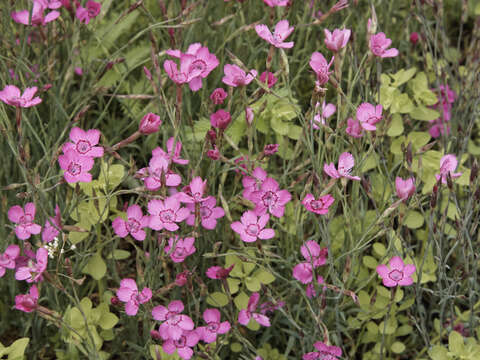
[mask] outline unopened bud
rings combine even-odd
[[[252,125],[254,118],[254,113],[252,108],[250,107],[246,107],[245,110],[245,117],[247,125],[250,126]]]
[[[473,164],[471,169],[470,180],[470,184],[473,184],[475,181],[478,175],[478,165],[476,159]]]
[[[117,296],[112,296],[110,300],[111,304],[115,306],[119,304],[119,300]]]
[[[152,75],[149,69],[145,66],[144,65],[143,70],[148,80],[152,81]]]
[[[217,143],[216,142],[217,136],[216,130],[215,129],[211,129],[207,131],[207,137],[209,141],[213,144]]]
[[[160,126],[162,122],[159,116],[153,113],[147,113],[142,119],[140,123],[139,129],[140,133],[146,135],[154,133],[158,131]]]

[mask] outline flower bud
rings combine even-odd
[[[152,113],[147,113],[142,119],[139,128],[140,133],[146,135],[154,133],[158,131],[160,126],[162,122],[160,118],[161,117],[157,115]]]
[[[214,144],[214,149],[210,150],[208,150],[206,156],[213,160],[218,160],[220,156],[220,155],[219,151],[215,145]]]
[[[245,116],[247,124],[248,125],[250,126],[253,122],[254,118],[254,113],[252,108],[250,107],[246,107],[245,110]]]
[[[419,34],[416,32],[412,32],[410,35],[410,39],[409,39],[411,44],[414,45],[418,42],[419,38]]]
[[[231,121],[231,117],[230,113],[222,109],[221,109],[216,112],[212,114],[211,114],[210,118],[212,126],[221,130],[225,130],[228,126]]]
[[[148,80],[152,81],[152,75],[150,71],[147,67],[146,68],[144,65],[143,70]]]
[[[269,144],[264,147],[264,155],[267,156],[271,156],[278,152],[279,146],[279,144]]]
[[[222,88],[217,88],[211,93],[210,98],[215,105],[219,105],[223,103],[227,96],[228,96],[226,91]]]

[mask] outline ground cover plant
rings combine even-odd
[[[97,0],[5,0],[1,6],[0,101],[0,149],[4,163],[0,170],[0,359],[305,359],[480,359],[479,235],[480,209],[479,164],[480,146],[480,0],[341,0],[337,1],[291,0]]]

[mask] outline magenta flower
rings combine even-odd
[[[319,244],[312,240],[310,240],[305,243],[306,244],[301,246],[301,253],[307,262],[312,263],[315,268],[319,266],[325,265],[328,254],[328,248],[321,248]]]
[[[227,279],[227,278],[235,265],[236,264],[232,264],[229,268],[223,268],[219,266],[213,266],[207,269],[206,274],[206,276],[210,278],[211,279]]]
[[[220,157],[220,153],[215,144],[213,147],[213,149],[208,150],[206,154],[209,158],[215,161],[219,159]]]
[[[24,312],[29,313],[35,310],[37,306],[39,295],[39,293],[36,285],[35,284],[31,286],[31,287],[28,294],[23,294],[15,296],[15,309],[20,310]]]
[[[253,69],[249,71],[247,76],[246,72],[236,65],[226,64],[224,67],[224,72],[225,76],[221,79],[225,84],[233,87],[242,86],[248,85],[257,75],[257,71]]]
[[[313,360],[317,359],[322,360],[336,360],[342,355],[342,351],[340,347],[334,346],[329,346],[319,341],[314,343],[314,347],[319,351],[317,352],[311,352],[303,355],[303,360]]]
[[[170,302],[167,308],[161,305],[154,307],[152,313],[153,318],[158,321],[163,321],[159,329],[159,334],[163,340],[179,340],[185,331],[193,330],[194,324],[191,318],[186,315],[182,314],[184,307],[182,301],[177,300]]]
[[[155,191],[161,188],[164,181],[166,186],[177,187],[181,182],[181,178],[179,175],[168,169],[168,161],[165,157],[156,155],[152,157],[149,162],[149,167],[139,170],[140,176],[141,174],[146,188],[151,191]]]
[[[167,149],[168,153],[159,147],[155,148],[152,152],[152,156],[163,156],[167,160],[169,164],[172,162],[182,165],[185,165],[189,163],[189,160],[180,158],[180,153],[182,148],[182,144],[180,140],[175,140],[173,136],[167,140]],[[175,141],[175,150],[173,150],[174,143]]]
[[[252,196],[253,193],[260,190],[262,184],[267,178],[267,172],[260,167],[256,167],[252,173],[253,177],[246,175],[242,178],[242,184],[244,188],[242,195],[245,199],[253,201]]]
[[[413,280],[411,276],[416,270],[415,265],[409,264],[405,265],[403,261],[399,256],[395,256],[390,259],[388,267],[383,264],[377,266],[376,270],[378,274],[382,279],[383,283],[386,287],[407,286],[413,284]]]
[[[78,6],[76,10],[76,18],[81,22],[86,23],[84,24],[89,24],[90,20],[96,17],[100,13],[101,9],[101,4],[97,2],[90,0],[86,2],[86,7]]]
[[[283,216],[285,210],[285,206],[291,199],[291,194],[286,190],[279,190],[279,184],[275,180],[271,178],[267,178],[260,186],[260,190],[253,192],[251,196],[251,200],[256,204],[255,213],[258,215],[262,215],[268,212],[274,216],[279,218]]]
[[[201,339],[206,343],[210,343],[215,342],[217,338],[217,334],[225,334],[230,330],[231,326],[228,321],[220,322],[221,318],[220,310],[215,309],[206,309],[203,314],[203,318],[207,325],[202,327],[198,327],[197,331]]]
[[[222,88],[217,88],[211,93],[210,98],[215,105],[219,105],[222,104],[227,97],[228,95],[226,91]]]
[[[277,7],[275,6],[283,7],[287,6],[289,0],[263,0],[265,4],[269,6],[270,7]]]
[[[397,48],[392,48],[388,49],[392,43],[391,39],[387,38],[383,32],[379,33],[371,36],[369,42],[369,47],[371,51],[374,55],[382,58],[391,57],[395,57],[399,55]]]
[[[168,339],[162,344],[162,348],[165,353],[169,354],[173,354],[176,350],[179,357],[185,360],[189,360],[193,356],[193,352],[192,348],[197,344],[200,338],[197,331],[184,331],[178,340]]]
[[[264,146],[263,154],[266,156],[272,156],[276,153],[278,152],[279,148],[279,144],[268,144]]]
[[[225,130],[227,128],[231,121],[231,117],[230,113],[222,109],[221,109],[210,115],[210,118],[212,127],[217,128],[221,130]]]
[[[359,120],[353,120],[352,118],[348,118],[347,120],[347,124],[346,133],[351,136],[355,138],[359,138],[363,136],[364,134],[364,130]]]
[[[328,82],[331,71],[328,70],[332,64],[334,60],[334,55],[329,64],[324,57],[320,52],[314,52],[311,57],[309,64],[315,73],[317,77],[318,85],[321,86]]]
[[[154,133],[158,131],[160,126],[161,126],[162,122],[159,116],[153,113],[147,113],[142,119],[139,126],[139,130],[142,134],[146,135]]]
[[[180,58],[180,70],[176,63],[172,60],[166,60],[163,65],[165,70],[172,81],[179,85],[183,84],[188,83],[192,91],[196,91],[200,88],[202,83],[200,75],[202,71],[194,65],[196,58],[194,55],[185,54],[181,53]]]
[[[325,39],[325,43],[328,49],[334,52],[338,52],[338,51],[346,46],[350,37],[351,33],[351,29],[335,29],[332,34],[328,29],[324,29]]]
[[[241,218],[241,222],[237,221],[232,223],[231,227],[234,231],[240,235],[242,241],[247,242],[253,242],[259,239],[269,239],[274,238],[275,234],[274,230],[270,228],[264,229],[269,219],[269,214],[264,214],[258,217],[254,211],[247,210],[249,211],[244,212]]]
[[[216,198],[213,196],[208,196],[204,201],[200,203],[199,214],[202,227],[209,230],[213,230],[217,224],[217,220],[225,215],[225,213],[222,207],[216,207]],[[191,203],[186,206],[191,212],[190,216],[187,218],[186,223],[190,226],[194,226],[195,222],[195,204]]]
[[[312,298],[317,296],[317,295],[313,281],[309,283],[308,284],[305,290],[306,295],[308,298]],[[317,284],[321,285],[325,283],[324,279],[322,276],[318,276],[317,274]],[[325,285],[322,290],[324,290],[326,289]]]
[[[396,177],[395,181],[396,191],[397,196],[401,199],[407,200],[410,196],[412,196],[416,189],[415,184],[415,178],[409,178],[405,180],[399,177]]]
[[[325,125],[326,123],[326,119],[327,119],[335,113],[336,109],[335,105],[331,104],[332,103],[326,104],[324,100],[322,103],[322,107],[321,112],[318,112],[314,117],[313,122],[312,120],[312,125],[314,129],[319,129],[319,125]],[[316,109],[321,105],[317,101],[316,108]]]
[[[20,89],[13,85],[6,85],[4,89],[0,93],[0,100],[9,105],[19,107],[31,107],[40,104],[43,100],[39,97],[33,97],[37,91],[37,87],[26,88],[23,94],[21,94]]]
[[[100,135],[101,135],[100,130],[92,129],[85,131],[77,127],[71,128],[70,135],[69,134],[70,139],[73,143],[68,142],[63,145],[62,149],[65,154],[69,150],[73,150],[82,156],[95,157],[102,157],[104,153],[104,149],[100,146],[94,146],[99,143]]]
[[[447,184],[447,175],[450,174],[451,178],[454,179],[459,177],[463,174],[460,172],[456,173],[454,172],[457,167],[458,163],[456,156],[452,154],[448,154],[444,156],[443,156],[440,161],[440,173],[435,175],[435,176],[438,182],[441,178],[441,180],[443,184]]]
[[[419,38],[419,36],[418,32],[413,32],[410,34],[409,41],[410,41],[412,45],[414,45],[418,42]]]
[[[16,264],[15,265],[15,261],[18,257],[20,253],[20,249],[18,245],[9,245],[6,249],[4,253],[0,253],[0,278],[4,276],[6,269],[14,269]]]
[[[437,119],[430,121],[431,126],[429,129],[429,133],[433,138],[437,138],[444,134],[449,135],[451,130],[450,125],[449,126],[447,120],[442,120],[442,118],[437,118]],[[445,113],[444,111],[444,117],[446,118]]]
[[[60,16],[60,12],[56,11],[49,11],[44,17],[44,12],[48,9],[59,9],[62,5],[59,1],[33,0],[33,6],[31,18],[30,22],[30,10],[23,10],[16,12],[12,12],[11,15],[12,19],[17,23],[20,23],[26,25],[38,26],[38,25],[42,26],[56,19]]]
[[[257,308],[260,296],[258,292],[256,292],[251,295],[246,309],[242,309],[239,313],[238,318],[239,323],[245,326],[249,323],[252,318],[259,324],[266,327],[270,327],[270,319],[265,315],[258,313],[253,313]]]
[[[36,208],[34,203],[30,202],[25,205],[24,209],[17,205],[11,207],[8,212],[8,219],[12,222],[18,224],[15,228],[15,232],[17,237],[22,240],[28,239],[32,234],[35,235],[41,233],[41,226],[33,222],[35,217]]]
[[[197,177],[193,178],[188,186],[184,187],[183,191],[175,194],[178,200],[184,203],[191,204],[197,203],[201,203],[207,199],[202,197],[206,189],[206,180],[202,180],[198,175]]]
[[[375,106],[369,103],[363,103],[358,106],[356,114],[357,119],[360,123],[363,128],[368,131],[372,131],[376,130],[375,124],[379,122],[382,118],[382,105]]]
[[[263,83],[267,82],[268,89],[274,86],[277,82],[279,80],[275,77],[274,73],[265,71],[260,75],[259,81]]]
[[[135,280],[129,278],[121,279],[120,286],[116,293],[119,300],[126,303],[125,308],[125,313],[130,316],[134,316],[138,313],[139,304],[143,304],[147,302],[151,299],[152,295],[152,291],[148,287],[144,287],[142,291],[139,293]]]
[[[194,245],[195,241],[194,237],[187,237],[182,239],[177,236],[170,238],[167,246],[165,246],[164,250],[166,254],[170,253],[170,257],[173,262],[178,263],[185,261],[186,257],[195,253],[196,249]]]
[[[354,158],[349,152],[345,152],[340,155],[338,163],[338,172],[335,167],[334,163],[324,164],[324,172],[331,177],[337,179],[341,178],[345,178],[353,180],[360,180],[360,177],[350,175],[352,169],[354,165]]]
[[[323,215],[327,214],[330,206],[334,203],[335,199],[329,194],[322,196],[317,200],[313,195],[314,194],[308,193],[302,201],[302,203],[308,212],[312,212],[316,214]]]
[[[61,218],[60,209],[58,205],[56,205],[55,210],[55,217],[50,217],[46,220],[42,233],[42,241],[46,243],[50,242],[51,241],[58,236],[60,227],[61,227]]]
[[[123,220],[121,217],[117,217],[112,223],[112,226],[117,236],[124,238],[129,234],[137,240],[142,242],[145,238],[146,234],[143,228],[148,227],[150,219],[148,215],[143,215],[140,205],[135,204],[128,207],[127,212],[127,221]]]
[[[253,122],[254,118],[254,112],[252,108],[250,107],[246,107],[245,110],[245,120],[248,126],[251,126]]]
[[[44,248],[39,248],[36,253],[36,262],[29,260],[27,266],[21,266],[17,268],[15,276],[16,280],[25,280],[29,283],[43,281],[43,273],[46,269],[48,261],[48,251]]]
[[[58,157],[58,161],[61,168],[64,172],[64,176],[65,180],[69,183],[84,182],[92,182],[92,175],[88,171],[92,169],[94,162],[93,158],[88,156],[83,156],[79,154],[76,150],[70,149],[63,154]]]
[[[273,35],[266,25],[262,24],[255,26],[255,30],[260,37],[274,46],[278,48],[291,48],[294,46],[294,42],[283,42],[293,32],[294,28],[289,26],[288,20],[281,20],[276,24],[275,29]]]
[[[149,201],[148,206],[148,211],[151,216],[149,226],[155,230],[160,230],[165,229],[169,231],[176,231],[179,227],[176,223],[184,221],[190,214],[190,210],[181,207],[180,203],[175,196],[170,196],[165,199],[165,201],[154,199]]]
[[[312,282],[313,280],[313,268],[311,263],[305,262],[303,262],[298,264],[292,269],[292,273],[293,277],[299,281],[304,284],[308,284]]]

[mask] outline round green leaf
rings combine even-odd
[[[417,211],[410,211],[406,216],[404,222],[404,223],[407,227],[411,229],[415,229],[419,228],[423,225],[424,221],[424,219],[421,213]]]
[[[398,354],[402,353],[405,349],[406,348],[404,344],[401,342],[397,341],[393,343],[390,348],[392,352]]]
[[[210,305],[217,307],[222,307],[227,305],[228,303],[228,299],[227,295],[221,292],[214,292],[207,297],[207,303]]]

